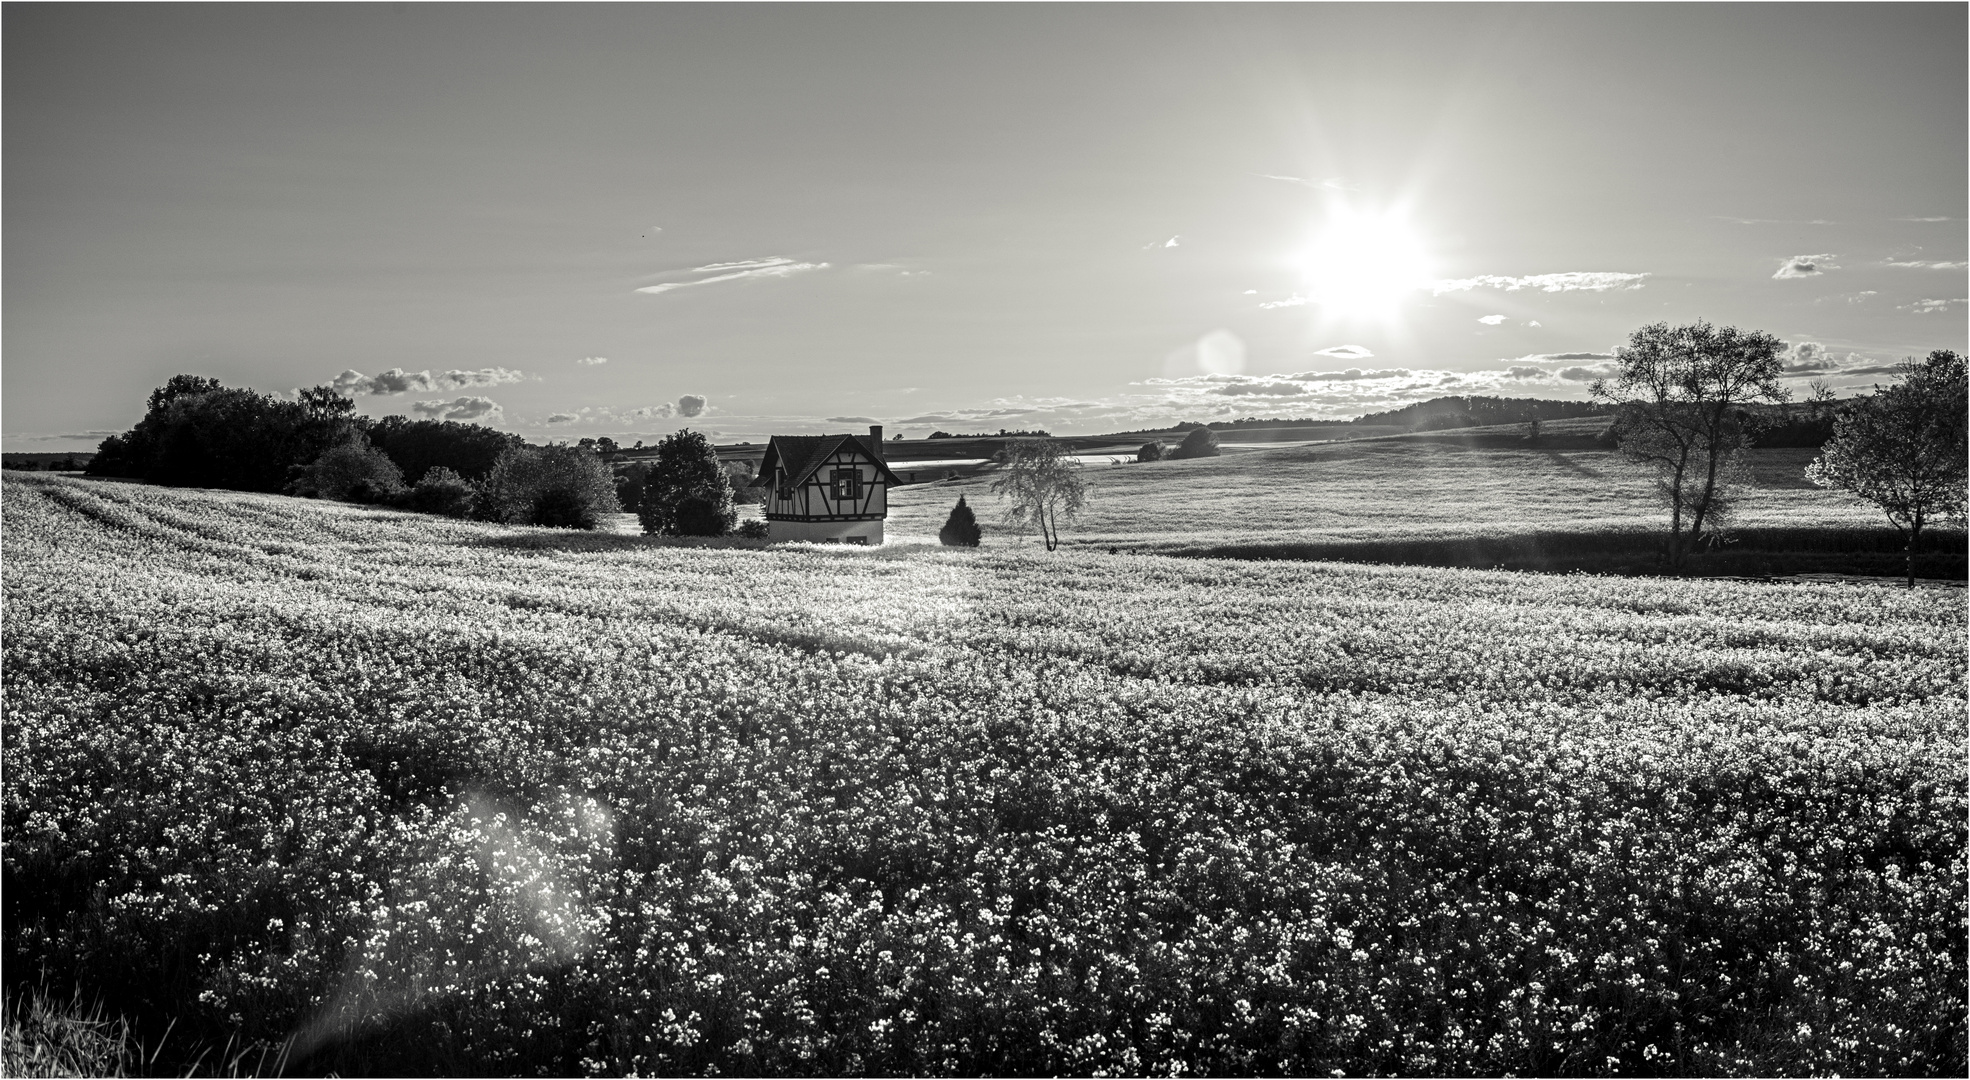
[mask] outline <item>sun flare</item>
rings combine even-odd
[[[1431,276],[1430,261],[1421,238],[1403,217],[1393,212],[1376,213],[1346,210],[1335,213],[1299,259],[1308,295],[1326,313],[1342,317],[1387,319],[1393,317],[1402,300],[1411,292],[1426,286]]]

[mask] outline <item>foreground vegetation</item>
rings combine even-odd
[[[199,1049],[281,1042],[295,1068],[353,1073],[1436,1073],[1961,1075],[1965,1067],[1965,615],[1960,593],[1167,558],[1067,549],[704,550],[653,539],[497,526],[341,504],[26,475],[5,481],[5,978],[98,998],[173,1070]]]

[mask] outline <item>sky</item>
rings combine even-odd
[[[138,420],[149,391],[181,371],[275,394],[332,383],[368,414],[465,419],[548,442],[606,435],[626,444],[690,426],[724,441],[884,426],[907,437],[1008,428],[1090,433],[1251,416],[1348,418],[1450,393],[1580,399],[1630,333],[1647,323],[1704,320],[1772,333],[1787,343],[1788,385],[1864,392],[1906,357],[1966,347],[1966,7],[1960,4],[1554,5],[13,5],[4,7],[4,322],[0,324],[0,444],[11,450],[85,450]]]

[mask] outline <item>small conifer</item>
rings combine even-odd
[[[973,512],[962,495],[939,532],[940,542],[946,546],[979,546],[983,534]]]

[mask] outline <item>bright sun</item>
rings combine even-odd
[[[1300,259],[1309,297],[1327,314],[1352,318],[1391,318],[1407,293],[1427,285],[1431,267],[1420,238],[1404,219],[1393,213],[1365,213],[1345,210],[1336,212]]]

